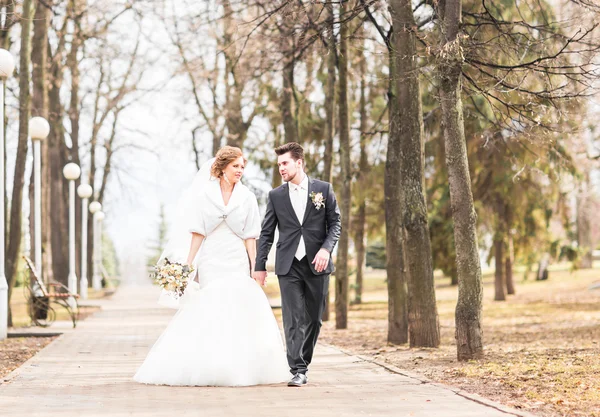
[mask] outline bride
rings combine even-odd
[[[226,146],[218,151],[216,157],[204,165],[195,178],[190,190],[182,198],[174,233],[161,257],[195,266],[197,274],[179,301],[178,311],[151,350],[134,377],[135,381],[148,384],[199,386],[244,386],[285,382],[290,377],[280,332],[264,292],[251,277],[256,258],[256,239],[260,233],[260,220],[256,196],[240,182],[246,163],[240,148]]]

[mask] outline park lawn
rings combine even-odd
[[[454,335],[454,311],[458,289],[448,285],[448,279],[436,278],[436,293],[440,322],[442,346],[438,349],[409,349],[406,345],[394,346],[387,344],[387,300],[384,271],[369,271],[366,278],[363,304],[350,306],[348,330],[336,330],[332,296],[332,318],[324,324],[320,341],[338,346],[344,350],[421,374],[433,381],[445,383],[542,416],[600,416],[600,289],[588,290],[589,285],[600,282],[600,269],[575,271],[571,273],[565,265],[551,269],[549,281],[520,281],[522,274],[517,274],[517,295],[509,296],[506,302],[494,302],[493,275],[489,272],[484,275],[483,329],[485,349],[484,360],[461,363],[457,362]],[[267,288],[267,293],[275,292],[273,288]]]

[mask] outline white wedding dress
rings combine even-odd
[[[227,221],[216,222],[211,226],[212,231],[200,230],[206,236],[196,260],[199,282],[190,283],[180,301],[178,311],[151,350],[133,379],[140,383],[180,386],[244,386],[279,383],[289,380],[290,375],[280,331],[266,296],[260,287],[250,276],[248,257],[243,239],[231,229],[228,223],[234,224],[234,212]],[[242,198],[232,196],[232,204],[225,206],[221,204],[220,209],[226,214],[231,211]],[[205,227],[208,217],[213,215],[205,211],[198,227]],[[235,211],[246,217],[246,209]],[[220,197],[220,189],[218,199],[212,199],[218,205]],[[256,205],[256,198],[252,195],[252,204]]]

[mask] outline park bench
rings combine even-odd
[[[30,285],[26,285],[29,290],[29,298],[28,302],[30,318],[35,325],[43,327],[49,327],[56,319],[56,312],[52,305],[57,305],[65,309],[69,315],[75,328],[77,323],[79,312],[79,308],[77,302],[79,296],[70,292],[68,288],[62,284],[57,282],[50,282],[47,287],[39,276],[33,263],[27,256],[23,256],[30,273]]]

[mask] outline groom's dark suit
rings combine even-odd
[[[308,196],[303,222],[299,221],[291,202],[289,185],[286,183],[270,192],[265,216],[259,240],[255,271],[265,271],[267,258],[273,243],[276,226],[279,230],[279,239],[277,243],[275,273],[278,275],[282,299],[282,310],[287,349],[288,362],[292,373],[306,373],[311,360],[322,322],[321,318],[328,293],[329,276],[334,270],[332,258],[324,271],[317,272],[312,262],[319,250],[324,249],[331,253],[339,238],[341,230],[340,212],[331,184],[308,177]],[[295,256],[302,235],[305,244],[306,256],[299,261]],[[310,193],[323,194],[324,207],[317,209]]]

